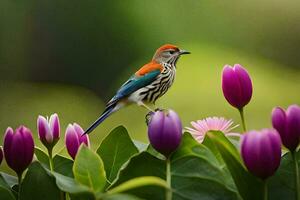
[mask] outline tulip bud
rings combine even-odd
[[[281,156],[281,142],[280,137],[276,130],[272,129],[264,129],[260,131],[251,131],[245,134],[242,139],[241,144],[241,154],[246,167],[251,173],[260,178],[264,180],[269,177],[273,175],[278,168],[280,164]]]
[[[3,158],[3,151],[1,146],[0,148],[0,165],[1,165]]]
[[[29,165],[32,161],[34,153],[34,143],[31,131],[27,128],[24,126],[20,126],[20,127],[16,129],[15,133],[14,133],[12,128],[8,127],[5,134],[4,139],[4,147],[3,145],[5,159],[9,167],[15,171],[20,176],[23,172]]]
[[[88,134],[83,135],[84,131],[78,124],[74,123],[73,125],[69,124],[66,131],[65,136],[65,143],[69,154],[74,160],[80,146],[82,143],[89,147],[90,146]]]
[[[235,63],[234,67],[227,65],[224,66],[222,74],[222,88],[224,96],[229,103],[234,107],[238,109],[241,109],[250,102],[252,95],[252,83],[250,77],[248,73],[241,65]]]
[[[284,111],[282,108],[278,107],[274,108],[272,112],[272,123],[274,128],[279,132],[283,145],[291,151],[295,151],[298,146],[300,142],[300,107],[296,105],[292,105],[288,107],[287,111]]]
[[[179,117],[176,112],[170,110],[166,112],[162,111],[157,111],[153,113],[149,120],[148,127],[148,135],[151,145],[159,152],[167,157],[174,151],[177,149],[180,144],[182,135],[182,125]]]
[[[43,116],[39,116],[37,120],[37,126],[39,138],[44,145],[45,146],[49,149],[52,149],[53,147],[58,141],[60,137],[60,126],[59,119],[57,114],[53,114],[52,116],[51,114],[50,120],[48,120],[44,117]]]

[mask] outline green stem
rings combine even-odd
[[[168,189],[166,191],[166,200],[172,200],[172,193],[171,178],[171,162],[169,156],[166,160],[166,180],[168,187]]]
[[[54,170],[54,166],[52,152],[52,148],[49,148],[48,151],[49,158],[50,170],[53,171]]]
[[[296,186],[295,184],[296,190],[296,200],[300,200],[300,182],[299,171],[299,167],[298,165],[297,154],[295,150],[294,152],[292,152],[294,164],[295,166],[295,171],[296,177],[295,175],[296,180],[295,182]]]
[[[18,199],[20,199],[21,183],[22,181],[22,176],[23,172],[17,174],[18,178]]]
[[[243,131],[246,132],[247,130],[245,120],[244,113],[244,109],[242,108],[240,108],[239,111],[242,123]]]
[[[65,198],[66,200],[70,200],[71,199],[69,194],[67,193],[65,193]]]
[[[263,186],[264,188],[263,187],[264,191],[263,190],[264,193],[264,198],[262,199],[267,200],[268,200],[268,193],[267,180],[264,180]]]
[[[66,200],[67,198],[67,193],[61,191],[61,200]]]

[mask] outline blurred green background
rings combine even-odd
[[[32,0],[22,1],[0,0],[0,136],[8,126],[15,128],[21,124],[28,126],[37,137],[36,120],[39,114],[50,115],[57,111],[61,121],[63,134],[68,123],[77,122],[85,129],[100,115],[105,104],[124,81],[142,65],[150,60],[155,50],[164,43],[172,43],[193,53],[181,58],[178,64],[175,84],[167,94],[157,102],[157,107],[174,109],[179,113],[185,126],[189,126],[189,122],[209,116],[223,116],[234,119],[235,123],[240,123],[238,112],[227,104],[221,92],[221,72],[224,64],[240,63],[248,70],[253,80],[254,92],[252,101],[246,108],[246,120],[250,129],[258,129],[270,126],[270,111],[276,105],[285,106],[300,102],[300,70],[299,63],[300,41],[300,4],[298,0],[281,1],[277,0],[228,1],[180,0],[165,1],[155,0],[108,1],[92,0],[46,0],[42,1]],[[130,106],[113,115],[91,134],[91,141],[95,149],[103,137],[112,129],[121,124],[127,127],[131,136],[135,139],[147,142],[145,119],[146,110],[136,106]],[[55,152],[63,146],[63,138],[55,149]],[[34,141],[41,147],[39,140]]]

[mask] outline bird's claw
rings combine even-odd
[[[148,126],[151,120],[152,116],[152,115],[155,113],[151,111],[147,113],[145,117],[146,122],[147,126]]]
[[[146,114],[145,118],[147,126],[148,126],[151,120],[153,114],[158,111],[165,111],[163,110],[165,109],[157,108],[153,111],[151,111]]]

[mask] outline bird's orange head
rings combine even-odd
[[[176,64],[177,61],[180,56],[184,54],[189,54],[191,53],[185,50],[180,49],[176,46],[171,44],[166,44],[157,49],[153,57],[153,61],[157,62],[158,63],[165,63]]]

